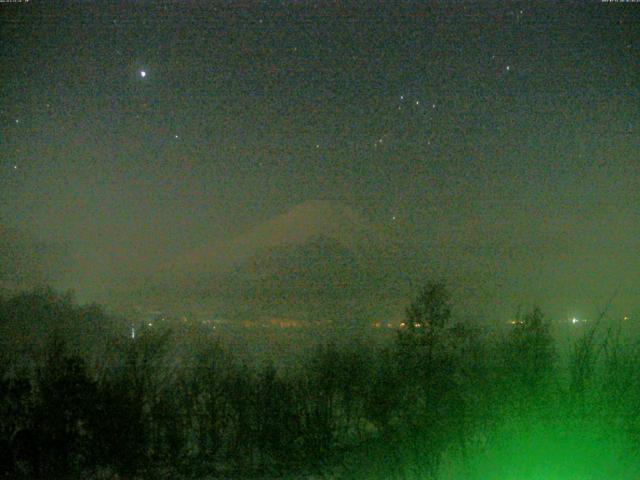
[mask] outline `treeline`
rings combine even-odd
[[[20,321],[64,325],[63,330],[53,328],[42,349],[21,357],[4,342],[0,386],[0,465],[6,478],[139,478],[152,477],[233,478],[265,475],[276,477],[314,472],[337,478],[434,478],[487,479],[543,471],[550,475],[572,467],[572,475],[619,468],[616,479],[625,479],[640,467],[635,461],[640,441],[640,350],[604,319],[586,330],[566,358],[559,355],[547,321],[537,308],[517,320],[501,333],[453,321],[448,293],[442,284],[429,283],[407,309],[405,325],[387,346],[374,346],[363,343],[323,344],[302,364],[283,371],[271,366],[255,368],[242,363],[203,330],[176,349],[176,332],[168,329],[146,329],[133,339],[115,335],[118,323],[96,307],[79,307],[68,298],[41,292],[3,298],[0,303],[0,324],[18,328]],[[93,325],[110,347],[87,351],[74,336],[92,331],[87,325]],[[557,458],[548,453],[532,467],[539,444],[552,445],[554,453],[569,451]]]

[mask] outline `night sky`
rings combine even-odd
[[[32,2],[1,3],[0,222],[5,241],[3,282],[8,285],[26,271],[38,270],[58,288],[74,288],[81,300],[103,300],[120,278],[146,274],[180,259],[287,215],[315,215],[314,205],[331,205],[329,210],[354,212],[389,238],[401,238],[405,257],[425,261],[425,269],[449,280],[454,293],[501,314],[534,301],[556,316],[589,316],[615,295],[614,306],[625,313],[640,312],[640,4],[535,2],[376,2],[296,2]]]

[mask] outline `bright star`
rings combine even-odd
[[[140,76],[143,78],[147,77],[146,76],[146,71],[142,70],[140,72]]]

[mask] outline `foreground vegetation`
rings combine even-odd
[[[133,339],[119,333],[120,323],[96,307],[79,307],[71,299],[48,291],[4,297],[0,303],[0,327],[4,327],[0,383],[0,467],[4,476],[14,478],[236,478],[240,477],[303,478],[312,473],[318,478],[389,479],[632,479],[640,474],[640,352],[636,341],[621,334],[620,326],[603,317],[586,329],[567,355],[560,355],[542,312],[535,308],[501,333],[453,321],[445,286],[433,283],[426,286],[407,310],[406,326],[385,346],[353,343],[321,345],[303,364],[284,369],[247,366],[226,350],[209,331],[176,332],[169,329],[146,329]],[[46,336],[36,336],[33,325],[43,325]]]

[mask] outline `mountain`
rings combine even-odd
[[[186,252],[167,264],[140,289],[140,298],[160,308],[214,311],[227,318],[249,319],[284,316],[301,320],[338,320],[348,318],[358,322],[377,317],[380,312],[404,303],[410,290],[413,266],[402,255],[402,244],[389,228],[369,222],[355,210],[336,202],[312,201],[297,206],[228,240],[212,242],[195,250]]]
[[[189,272],[218,270],[228,268],[261,252],[275,248],[302,244],[319,236],[324,236],[354,250],[367,249],[371,245],[383,243],[384,234],[380,228],[369,223],[353,209],[335,202],[325,201],[310,201],[299,205],[263,223],[257,225],[232,239],[215,241],[189,252],[184,253],[165,266],[166,270],[176,272],[185,271]]]
[[[3,226],[0,222],[0,290],[15,291],[26,290],[58,282],[67,272],[67,253],[63,245],[51,242],[42,241],[27,231]]]

